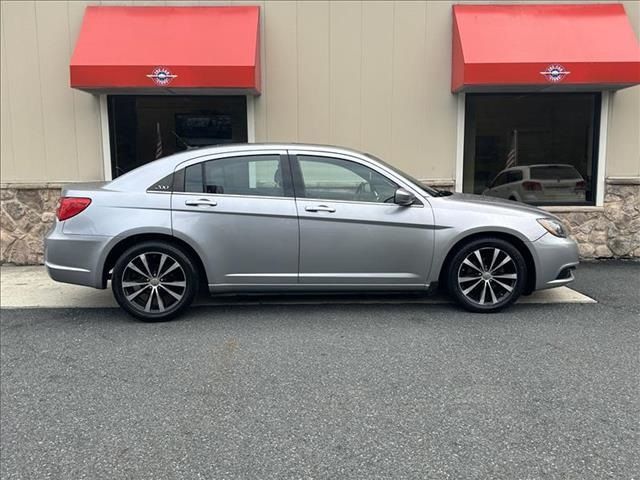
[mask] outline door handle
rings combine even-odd
[[[309,212],[326,212],[333,213],[337,210],[334,208],[330,207],[326,205],[318,205],[316,206],[309,206],[305,207],[305,210]]]
[[[185,205],[190,206],[205,206],[212,207],[217,205],[216,201],[204,198],[200,198],[202,199],[192,200],[187,200],[185,201]]]

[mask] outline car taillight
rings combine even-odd
[[[584,181],[577,181],[575,185],[575,190],[586,190],[586,182]]]
[[[538,182],[528,181],[524,181],[522,184],[523,189],[527,191],[542,191],[542,185]]]
[[[60,222],[61,221],[68,219],[78,214],[87,208],[91,202],[91,198],[81,197],[61,197],[58,202],[56,212],[56,216]]]

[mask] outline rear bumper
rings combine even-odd
[[[579,254],[578,247],[575,241],[569,238],[559,238],[547,233],[539,239],[532,243],[533,249],[536,259],[537,274],[536,277],[536,290],[558,287],[571,283],[575,278],[572,271],[579,265]]]
[[[62,231],[62,224],[57,222],[45,238],[45,266],[50,277],[55,281],[99,288],[104,288],[104,283],[102,277],[102,266],[107,245],[111,242],[111,237],[79,235],[65,235]]]

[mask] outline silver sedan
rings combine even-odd
[[[513,303],[521,294],[571,283],[578,260],[578,246],[568,237],[560,220],[543,210],[515,202],[479,196],[452,193],[431,189],[373,156],[342,148],[291,144],[248,144],[191,150],[151,162],[110,182],[66,186],[60,200],[55,224],[46,237],[45,265],[54,280],[105,289],[109,280],[118,303],[130,314],[146,321],[171,319],[188,307],[200,289],[215,293],[354,291],[424,291],[439,283],[464,307],[475,312],[495,312]]]

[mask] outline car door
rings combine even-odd
[[[290,171],[285,151],[273,150],[220,156],[192,161],[180,166],[176,173],[174,191],[172,195],[172,224],[174,234],[190,242],[202,257],[211,289],[221,290],[239,288],[244,290],[266,286],[278,286],[297,283],[298,265],[298,222]]]
[[[417,200],[413,206],[400,206],[393,203],[394,191],[400,186],[410,189],[406,184],[400,184],[398,178],[373,164],[347,156],[318,152],[290,151],[300,228],[300,255],[299,284],[327,288],[378,287],[382,289],[403,288],[424,288],[432,257],[434,237],[432,210],[426,201]]]

